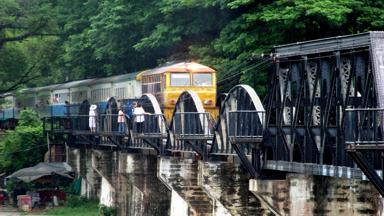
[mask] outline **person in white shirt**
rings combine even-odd
[[[91,131],[92,132],[96,132],[96,110],[97,106],[96,105],[92,105],[90,106],[89,117],[89,127]]]
[[[140,103],[139,102],[135,108],[134,107],[133,114],[135,119],[134,120],[136,124],[137,129],[136,127],[138,133],[142,133],[143,131],[143,124],[145,120],[145,114],[150,114],[146,112],[145,111]]]

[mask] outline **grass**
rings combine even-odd
[[[64,206],[52,208],[47,210],[34,211],[23,214],[24,215],[29,215],[33,216],[37,215],[56,216],[98,216],[99,214],[99,204],[97,200],[89,200],[83,197],[72,195],[68,195],[65,203]]]
[[[64,216],[98,216],[99,214],[99,209],[98,202],[93,200],[91,201],[86,201],[82,203],[78,206],[70,207],[69,206],[59,207],[47,210],[44,214],[45,215],[53,216],[57,215]]]

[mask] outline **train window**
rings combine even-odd
[[[59,103],[60,97],[60,95],[58,94],[54,94],[54,96],[52,102],[55,103]]]
[[[72,101],[75,102],[81,102],[85,99],[87,98],[87,92],[85,91],[75,91],[77,92],[73,92],[71,93]]]
[[[171,86],[190,86],[190,77],[189,73],[171,73]]]
[[[67,93],[58,93],[60,94],[55,94],[56,103],[63,103],[69,99],[69,94]]]
[[[148,85],[142,85],[142,92],[144,93],[148,93]]]
[[[126,98],[126,93],[125,95],[126,91],[126,87],[119,87],[121,88],[116,88],[115,91],[115,97],[118,99],[122,99]]]
[[[112,94],[112,89],[111,88],[107,88],[106,91],[106,97],[104,98],[109,99]]]
[[[194,73],[193,76],[193,85],[196,86],[212,86],[212,74],[210,73]]]

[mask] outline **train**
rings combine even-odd
[[[170,121],[174,107],[180,94],[184,91],[189,90],[195,91],[199,96],[203,104],[204,108],[214,116],[218,116],[218,109],[216,105],[217,86],[216,72],[213,68],[194,62],[181,62],[177,63],[169,64],[155,68],[142,71],[107,77],[72,81],[64,83],[40,87],[23,89],[16,92],[10,92],[0,95],[0,129],[11,129],[15,127],[21,110],[29,108],[35,110],[41,118],[52,116],[64,116],[69,113],[74,114],[88,114],[89,105],[93,104],[97,105],[99,113],[106,113],[112,106],[115,110],[118,106],[124,107],[126,113],[131,112],[133,103],[138,101],[143,94],[153,94],[157,99],[167,120]]]

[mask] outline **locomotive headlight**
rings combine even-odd
[[[204,100],[203,103],[205,105],[211,105],[212,104],[212,100]]]

